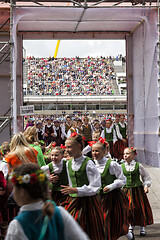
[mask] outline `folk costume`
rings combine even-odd
[[[119,122],[116,126],[116,133],[118,140],[115,144],[114,147],[114,157],[120,160],[121,159],[123,159],[123,154],[124,150],[127,146],[128,145],[127,138],[127,127],[126,123],[123,123]],[[126,141],[126,143],[123,142],[122,139],[125,139]]]
[[[102,131],[101,136],[103,139],[104,137],[109,144],[110,150],[110,152],[112,157],[114,156],[113,143],[115,143],[117,140],[116,133],[113,127],[113,124],[110,128],[106,128]]]
[[[19,240],[25,240],[36,239],[38,240],[40,236],[42,227],[43,225],[43,218],[42,209],[44,202],[40,201],[35,203],[25,205],[20,208],[20,211],[17,217],[10,223],[5,240],[12,240],[14,239]],[[79,240],[89,240],[85,233],[84,233],[76,222],[77,221],[73,221],[73,218],[65,211],[63,207],[57,207],[56,205],[53,217],[49,220],[45,235],[43,239],[48,240],[52,239],[59,240],[59,239],[64,240],[76,239]]]
[[[99,198],[97,194],[101,186],[101,180],[100,175],[94,164],[92,160],[82,155],[81,157],[72,159],[67,162],[67,170],[69,182],[69,187],[76,187],[79,193],[70,194],[70,202],[67,209],[70,214],[78,221],[83,230],[87,233],[91,240],[97,240],[104,239],[104,221],[103,214]]]
[[[149,175],[142,165],[134,160],[132,160],[129,164],[126,162],[122,164],[122,166],[123,172],[127,179],[126,185],[124,185],[123,189],[126,193],[128,197],[129,201],[130,211],[130,215],[129,220],[131,225],[133,226],[137,225],[140,226],[144,226],[153,224],[153,217],[151,207],[148,200],[146,193],[144,191],[144,187],[150,187],[151,185],[151,180]],[[140,175],[142,180],[141,182],[140,177]]]
[[[47,165],[42,167],[41,169],[49,173],[50,174],[54,174],[58,176],[59,177],[57,182],[55,183],[50,183],[50,187],[52,192],[51,191],[52,200],[55,201],[58,206],[62,205],[60,206],[66,207],[66,206],[68,203],[69,196],[61,193],[61,185],[68,185],[68,178],[66,170],[66,160],[62,159],[60,163],[58,164],[54,164],[56,163],[51,162]]]
[[[128,234],[129,224],[128,218],[129,210],[129,202],[124,192],[120,189],[126,181],[126,179],[124,175],[123,174],[121,166],[114,161],[108,158],[104,157],[99,161],[95,160],[94,160],[97,168],[101,175],[101,179],[102,185],[100,191],[100,195],[102,200],[102,204],[105,221],[105,235],[106,233],[105,239],[110,240],[115,240],[119,238],[121,236]],[[108,189],[109,187],[109,192],[105,192],[104,193],[103,188],[107,186]]]

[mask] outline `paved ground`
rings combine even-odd
[[[150,192],[148,193],[148,197],[152,208],[154,220],[154,224],[150,226],[147,226],[146,231],[147,233],[145,237],[141,237],[139,234],[139,227],[136,227],[134,231],[136,240],[143,240],[141,239],[148,240],[160,240],[160,168],[151,167],[151,166],[144,165],[149,173],[151,177],[152,181],[152,185],[150,188]],[[121,240],[126,240],[126,237],[122,237],[118,239]]]

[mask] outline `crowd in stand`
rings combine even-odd
[[[115,74],[113,66],[113,59],[110,57],[106,57],[94,58],[90,57],[83,59],[78,57],[72,58],[59,58],[55,59],[50,57],[51,58],[38,58],[30,57],[24,60],[28,67],[28,73],[27,86],[24,90],[24,95],[49,95],[53,96],[57,95],[66,96],[101,95],[113,95],[114,93],[111,82],[112,79],[115,79]]]

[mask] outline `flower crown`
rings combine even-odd
[[[43,183],[49,180],[49,175],[40,170],[35,172],[34,173],[22,175],[18,175],[14,172],[12,172],[9,176],[9,181],[11,181],[14,185],[29,184]]]

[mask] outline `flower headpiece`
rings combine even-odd
[[[107,146],[108,146],[108,142],[106,142],[106,139],[101,137],[99,138],[99,142],[106,145]]]
[[[67,148],[62,144],[61,143],[60,148],[65,149]]]
[[[136,148],[134,152],[133,150],[135,149],[133,147],[130,147],[130,148],[134,153],[135,155],[137,155],[136,150]]]
[[[34,173],[22,175],[18,175],[14,172],[12,172],[9,176],[9,181],[11,181],[14,185],[29,184],[43,183],[47,181],[48,181],[49,177],[48,174],[45,173],[41,170],[39,170],[35,172]]]
[[[74,133],[71,133],[70,137],[74,137],[77,136],[77,132],[72,132]]]
[[[89,146],[91,146],[95,144],[96,143],[98,142],[95,141],[88,141]]]

